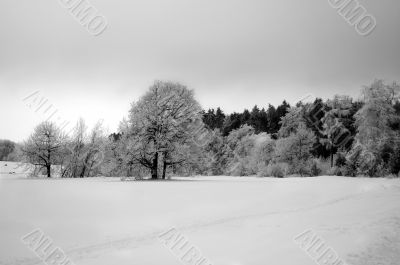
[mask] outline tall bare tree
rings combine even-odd
[[[89,177],[96,173],[95,171],[98,167],[103,161],[105,144],[106,139],[101,121],[98,121],[91,131],[88,137],[88,140],[84,152],[82,156],[82,168],[79,176],[82,178],[85,177]]]
[[[69,177],[75,178],[80,176],[81,170],[82,165],[81,164],[83,154],[84,156],[84,151],[86,139],[86,135],[87,127],[84,120],[81,117],[77,123],[74,129],[73,134],[68,145],[69,153],[70,151],[68,162],[68,173]]]

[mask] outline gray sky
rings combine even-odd
[[[313,1],[309,0],[142,0],[93,0],[89,1],[108,19],[108,28],[98,37],[91,36],[57,0],[0,0],[0,108],[1,114],[0,137],[18,141],[25,139],[45,116],[35,112],[21,99],[38,90],[57,110],[62,119],[73,123],[81,116],[91,125],[102,118],[111,132],[115,131],[119,122],[127,113],[131,102],[138,99],[156,78],[182,82],[195,90],[198,99],[204,108],[221,106],[225,112],[240,111],[256,104],[265,108],[268,103],[279,104],[284,98],[292,103],[309,93],[325,98],[338,94],[358,95],[361,86],[371,83],[374,78],[382,78],[388,81],[400,80],[400,2],[396,0],[359,1],[377,20],[377,28],[370,36],[362,37],[329,5],[328,0]]]

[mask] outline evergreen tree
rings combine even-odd
[[[270,104],[267,111],[268,127],[268,128],[267,132],[272,135],[278,132],[279,130],[280,124],[279,126],[280,118],[275,108],[275,107]]]
[[[342,122],[342,120],[349,116],[352,103],[351,97],[343,96],[335,96],[333,100],[327,102],[329,109],[321,120],[323,123],[323,132],[322,130],[323,137],[320,141],[329,151],[330,155],[331,167],[333,167],[334,162],[333,157],[337,150],[337,148],[346,147],[352,139],[351,132],[346,128]]]
[[[225,118],[225,115],[222,110],[218,107],[215,114],[215,124],[214,122],[215,128],[211,128],[213,129],[217,128],[221,130],[223,127],[224,122]]]
[[[224,119],[223,129],[222,127],[223,136],[227,136],[233,130],[239,129],[242,124],[241,121],[241,115],[238,113],[233,113],[233,114],[226,116],[225,121]]]

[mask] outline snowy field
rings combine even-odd
[[[13,162],[0,161],[0,179],[11,178],[24,178],[32,172],[34,167],[30,164],[25,163]]]
[[[16,162],[12,162],[0,161],[0,179],[5,179],[9,178],[13,179],[20,178],[25,178],[29,177],[30,174],[34,172],[34,167],[32,164],[26,163]],[[56,177],[60,176],[60,167],[58,166],[52,166],[53,176]],[[46,178],[45,172],[45,170],[42,175],[39,176],[45,178]]]
[[[0,264],[45,264],[26,246],[21,242],[21,237],[38,227],[53,240],[54,245],[59,246],[76,265],[136,265],[169,265],[182,264],[179,258],[159,241],[158,235],[174,227],[183,235],[214,265],[264,265],[268,264],[287,265],[311,265],[316,263],[292,239],[306,230],[311,229],[325,240],[326,245],[332,247],[347,264],[359,265],[400,264],[400,179],[376,179],[329,177],[275,179],[216,177],[181,179],[165,182],[122,182],[118,179],[99,178],[78,180],[70,179],[34,180],[2,173],[0,180]]]

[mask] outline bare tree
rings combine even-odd
[[[47,177],[50,178],[51,176],[51,166],[59,163],[60,159],[62,155],[62,148],[65,143],[65,138],[62,134],[57,126],[53,123],[45,121],[47,122],[43,122],[36,127],[33,133],[29,138],[24,144],[22,150],[23,154],[27,159],[28,161],[41,169],[44,168],[47,170]]]
[[[74,129],[73,134],[68,144],[69,156],[67,168],[68,176],[74,178],[78,177],[81,171],[81,161],[84,154],[87,127],[84,120],[81,117],[77,123]]]
[[[89,135],[84,154],[82,157],[82,169],[79,176],[82,178],[86,176],[86,177],[90,177],[94,170],[98,168],[99,165],[103,162],[104,154],[104,144],[106,139],[104,135],[103,127],[102,126],[102,122],[98,122],[93,128]]]

